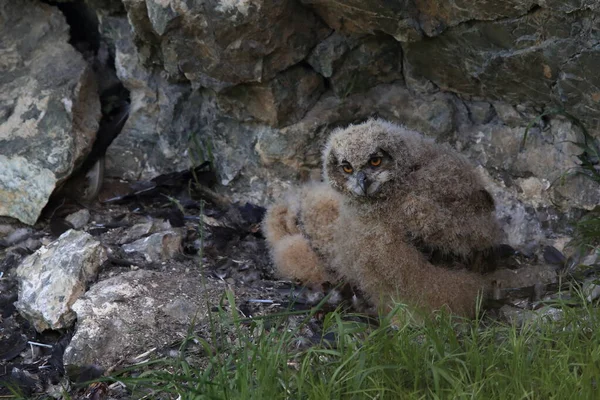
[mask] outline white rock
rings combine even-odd
[[[583,285],[583,292],[586,296],[586,300],[590,303],[600,298],[600,280],[597,278],[593,278],[586,281]]]
[[[65,219],[72,224],[75,229],[80,229],[82,228],[89,222],[90,218],[90,211],[84,208],[78,211],[67,216]]]
[[[181,239],[181,234],[173,230],[169,231],[159,232],[142,239],[140,239],[132,243],[123,245],[122,248],[127,253],[138,252],[144,255],[144,256],[148,262],[157,262],[169,260],[175,256],[180,250],[182,238]]]
[[[161,348],[184,337],[192,322],[196,322],[197,326],[203,325],[207,312],[207,299],[217,299],[222,294],[222,286],[203,286],[201,277],[199,273],[177,274],[140,270],[125,273],[97,283],[72,306],[77,315],[77,329],[64,355],[64,364],[79,366],[93,364],[106,368],[133,358],[154,348]]]
[[[9,216],[29,225],[34,225],[55,188],[68,177],[91,149],[95,139],[101,116],[100,102],[96,86],[95,74],[79,52],[69,44],[69,27],[62,12],[56,7],[33,0],[0,1],[0,69],[3,79],[0,79],[0,166],[0,216]]]
[[[58,239],[27,257],[17,269],[16,273],[19,280],[19,291],[18,300],[15,304],[20,313],[33,324],[36,330],[40,332],[49,329],[62,329],[69,328],[75,320],[75,315],[70,306],[85,292],[86,285],[95,279],[100,266],[107,258],[106,251],[102,245],[86,232],[70,230],[61,235]]]

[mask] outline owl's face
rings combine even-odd
[[[324,172],[330,184],[337,190],[354,198],[362,200],[374,200],[386,197],[389,191],[406,176],[410,162],[408,152],[401,136],[385,123],[371,120],[364,124],[351,126],[345,129],[334,131],[325,150],[324,159]]]

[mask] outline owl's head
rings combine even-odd
[[[342,193],[361,200],[374,200],[386,197],[406,176],[413,168],[416,159],[409,149],[414,147],[415,142],[422,141],[422,137],[419,133],[408,130],[401,126],[379,119],[371,119],[363,123],[334,130],[331,135],[324,150],[323,170],[325,178],[333,188]]]

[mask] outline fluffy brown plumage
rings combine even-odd
[[[385,307],[398,300],[426,310],[434,310],[447,307],[455,314],[473,316],[477,294],[486,287],[483,276],[473,271],[482,254],[495,246],[498,235],[493,200],[483,187],[470,164],[447,146],[437,144],[418,133],[385,121],[372,119],[366,122],[333,131],[325,148],[323,160],[324,183],[306,185],[293,192],[268,210],[263,227],[277,269],[283,276],[314,284],[330,281],[344,280],[360,288],[376,305]]]

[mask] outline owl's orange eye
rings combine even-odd
[[[380,157],[372,157],[369,162],[370,162],[370,165],[375,167],[379,166],[382,162],[382,158]]]
[[[342,168],[344,172],[349,174],[353,172],[353,170],[352,166],[348,164],[344,164],[342,167]]]

